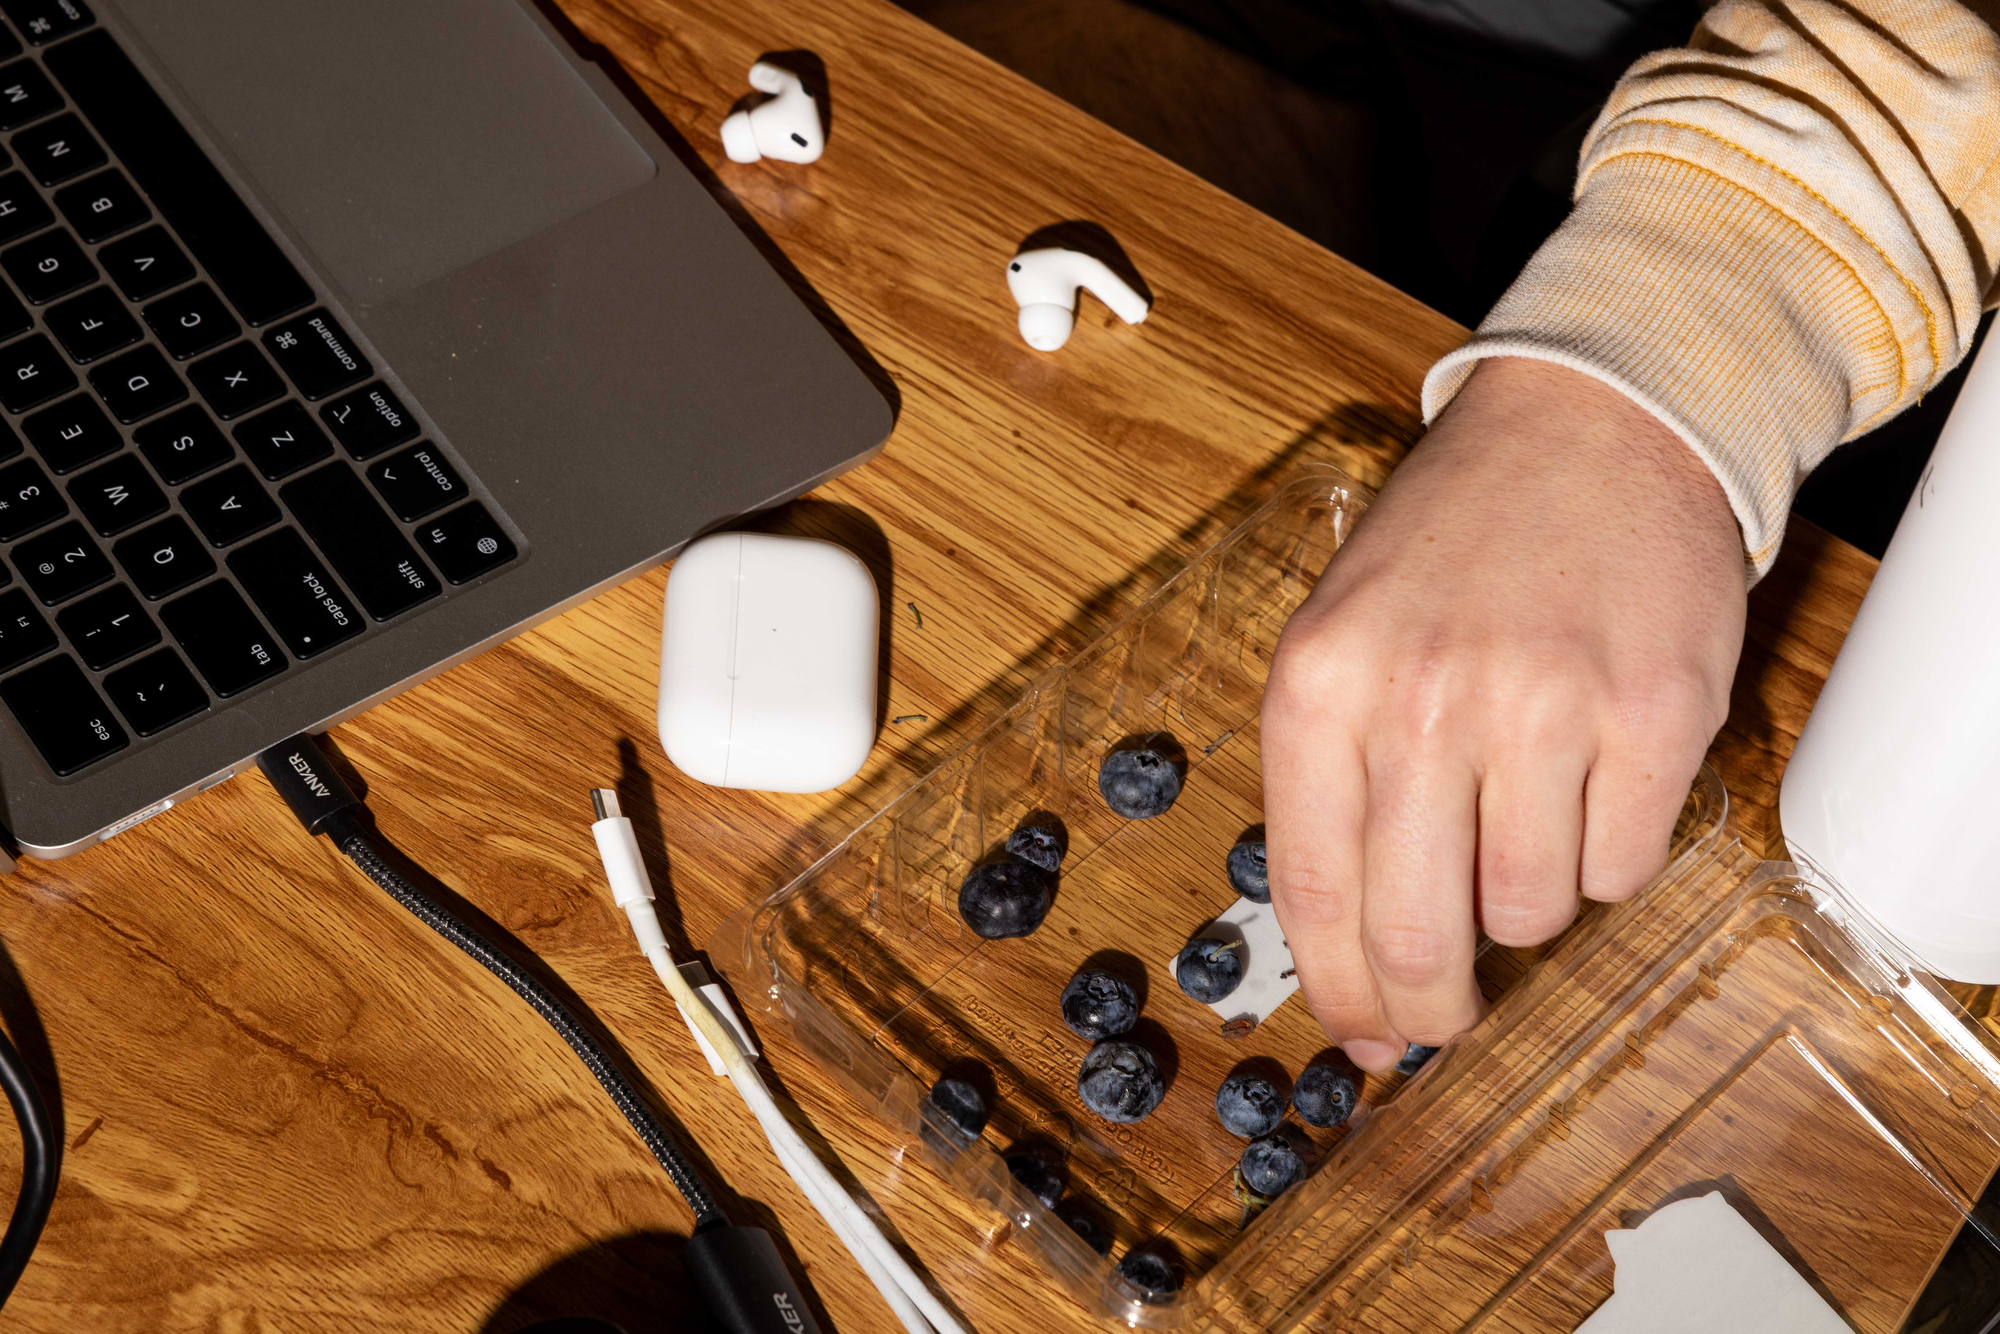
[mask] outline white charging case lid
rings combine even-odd
[[[838,786],[857,774],[873,745],[876,727],[879,596],[869,569],[849,551],[827,541],[753,533],[725,533],[695,541],[676,559],[666,583],[658,719],[661,741],[673,765],[697,781],[717,786],[784,792],[818,792]]]

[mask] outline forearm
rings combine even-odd
[[[1562,363],[1618,387],[1660,419],[1710,466],[1736,514],[1753,575],[1774,559],[1795,487],[1837,442],[1865,432],[1916,401],[1969,346],[2000,248],[2000,46],[1987,23],[1952,0],[1885,0],[1853,10],[1807,0],[1780,9],[1754,0],[1725,0],[1707,14],[1688,48],[1645,58],[1622,79],[1583,147],[1573,215],[1537,255],[1467,346],[1435,366],[1425,387],[1426,418],[1436,417],[1482,357],[1511,354]]]

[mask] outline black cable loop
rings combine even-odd
[[[23,1142],[22,1180],[13,1213],[0,1244],[0,1306],[4,1306],[35,1249],[52,1204],[59,1174],[61,1147],[49,1112],[15,1045],[0,1032],[0,1084],[13,1108]]]
[[[595,1037],[543,983],[417,888],[387,861],[365,833],[353,832],[338,840],[340,849],[359,869],[409,911],[506,984],[541,1015],[581,1059],[656,1158],[694,1214],[695,1232],[728,1223],[705,1181]]]

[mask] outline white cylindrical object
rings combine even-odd
[[[1972,983],[2000,983],[2000,339],[1988,338],[1969,370],[1958,400],[1808,721],[1782,781],[1780,806],[1784,835],[1795,857],[1821,870],[1936,974]]]

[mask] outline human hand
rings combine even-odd
[[[1282,634],[1267,687],[1261,729],[1271,896],[1315,1016],[1361,1068],[1387,1070],[1412,1041],[1434,1046],[1475,1023],[1485,1008],[1472,976],[1477,927],[1506,946],[1545,942],[1572,920],[1580,899],[1624,900],[1658,873],[1691,780],[1724,716],[1743,631],[1746,592],[1740,532],[1719,484],[1681,439],[1625,395],[1579,372],[1537,360],[1487,359],[1396,474]]]

